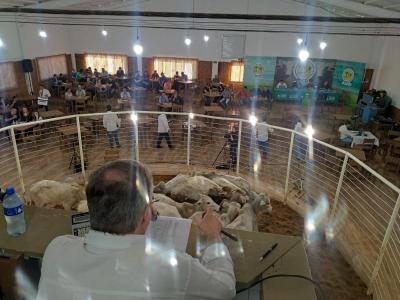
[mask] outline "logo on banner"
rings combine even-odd
[[[310,60],[306,61],[308,62],[297,62],[293,70],[294,77],[299,80],[304,81],[308,81],[315,75],[316,71],[316,67],[314,63]]]
[[[253,74],[255,77],[259,77],[263,75],[264,71],[264,69],[263,65],[259,64],[256,64],[253,68]]]
[[[352,86],[352,82],[354,79],[354,70],[350,68],[347,68],[343,70],[342,75],[342,85],[348,86]]]

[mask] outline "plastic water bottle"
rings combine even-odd
[[[23,204],[19,196],[15,191],[13,187],[8,187],[6,190],[6,194],[4,198],[3,203],[4,215],[6,220],[7,226],[7,231],[9,235],[16,236],[20,235],[24,233],[26,229],[26,225],[24,217]]]

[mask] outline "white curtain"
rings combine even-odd
[[[0,66],[0,90],[5,90],[15,88],[17,87],[17,81],[16,76],[15,67],[14,63],[1,63]]]
[[[153,66],[155,71],[156,69],[159,75],[162,71],[166,77],[173,77],[177,70],[180,74],[182,71],[187,75],[189,79],[197,79],[197,69],[198,61],[194,59],[172,58],[166,58],[158,57],[154,59]]]
[[[58,55],[54,56],[51,56],[39,58],[37,59],[38,63],[40,78],[42,80],[46,80],[50,78],[55,74],[67,74],[67,67],[66,56],[64,55]]]
[[[93,71],[96,68],[100,73],[103,67],[109,74],[115,74],[120,66],[127,74],[128,69],[127,56],[122,55],[102,54],[85,54],[85,62],[86,68],[91,67]]]
[[[243,63],[235,62],[233,62],[231,68],[231,82],[243,82],[243,79],[244,67]]]

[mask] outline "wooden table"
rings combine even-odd
[[[72,96],[70,97],[65,99],[66,102],[70,102],[71,104],[71,112],[76,112],[76,103],[86,103],[90,98],[90,96]]]
[[[64,116],[64,113],[59,110],[50,110],[48,111],[44,111],[40,112],[40,116],[44,119],[54,118]]]
[[[133,107],[132,100],[124,99],[117,99],[117,102],[121,110],[125,110],[125,109],[127,106],[129,110],[133,110]]]
[[[212,115],[214,114],[219,115],[223,115],[225,114],[225,110],[221,107],[217,105],[212,105],[214,106],[204,106],[204,110],[206,115]]]
[[[365,152],[362,150],[353,149],[349,148],[340,148],[350,153],[360,160],[360,161],[365,162],[366,160]],[[344,158],[345,156],[346,155],[339,151],[336,151],[336,157],[340,158]]]
[[[239,242],[223,238],[224,242],[228,248],[234,263],[234,270],[238,287],[244,287],[250,284],[262,274],[285,273],[297,274],[311,277],[310,270],[302,242],[301,237],[279,235],[275,234],[226,229],[239,238]],[[71,216],[73,212],[56,209],[39,208],[25,205],[25,215],[27,230],[23,235],[16,237],[9,236],[6,232],[5,218],[0,218],[0,249],[5,254],[21,253],[29,257],[42,257],[47,246],[55,237],[71,233]],[[316,299],[314,288],[307,281],[283,278],[265,282],[262,287],[264,299],[305,300],[312,300]],[[186,252],[196,258],[198,243],[202,241],[196,226],[192,224]],[[259,258],[275,243],[279,244],[270,255],[260,262]]]

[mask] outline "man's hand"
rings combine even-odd
[[[216,215],[214,213],[212,209],[213,208],[207,208],[207,209],[199,225],[199,227],[202,233],[207,237],[207,241],[210,243],[220,242],[221,241],[221,237],[220,233],[222,228],[222,226]]]

